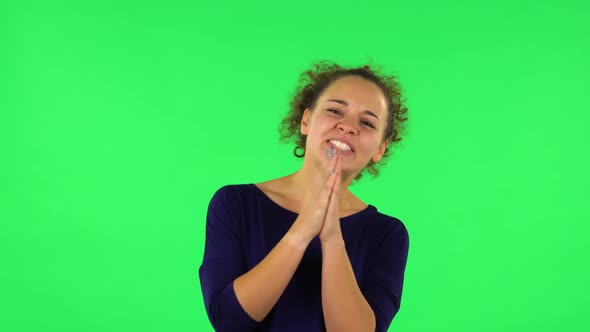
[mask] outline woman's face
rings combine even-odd
[[[301,123],[301,133],[306,136],[306,155],[326,163],[327,159],[326,152],[332,145],[329,140],[338,140],[349,145],[351,151],[342,151],[342,171],[345,176],[362,170],[371,159],[375,162],[379,161],[384,152],[388,141],[381,142],[387,123],[387,103],[385,97],[377,85],[359,76],[345,76],[334,81],[322,94],[318,99],[314,110],[305,109]],[[335,152],[339,150],[335,148]]]

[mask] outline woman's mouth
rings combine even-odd
[[[329,147],[331,147],[335,150],[333,152],[340,151],[341,155],[349,155],[354,153],[354,152],[351,147],[347,144],[343,142],[336,140],[328,140],[327,142]]]

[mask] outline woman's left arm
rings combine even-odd
[[[376,321],[374,312],[362,293],[357,282],[345,247],[345,243],[341,231],[339,215],[340,211],[339,204],[340,199],[339,195],[341,182],[341,172],[340,163],[338,162],[331,195],[326,212],[326,216],[319,235],[322,248],[322,272],[321,291],[324,319],[327,332],[355,331],[353,332],[375,331]]]
[[[324,317],[327,332],[354,331],[375,331],[376,322],[374,313],[371,307],[363,295],[358,285],[348,256],[346,250],[344,241],[341,236],[322,242],[322,283],[321,292]]]
[[[409,245],[409,239],[407,231],[403,223],[390,223],[391,227],[382,234],[383,238],[374,257],[367,264],[367,277],[360,286],[354,274],[346,249],[340,226],[339,211],[339,194],[341,178],[341,171],[338,167],[331,197],[327,208],[325,220],[319,235],[322,246],[322,284],[321,289],[322,305],[327,332],[354,331],[377,331],[382,332],[386,331],[400,307],[403,280]]]
[[[373,256],[366,262],[363,280],[357,281],[348,257],[342,236],[336,236],[329,240],[322,241],[322,300],[325,323],[328,332],[339,331],[373,331],[384,332],[388,330],[400,307],[405,270],[409,249],[409,235],[403,223],[391,221],[390,227],[382,232],[382,237],[374,240],[379,242]]]

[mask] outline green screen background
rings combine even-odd
[[[401,308],[389,330],[395,331],[589,331],[590,325],[589,285],[589,138],[590,7],[585,1],[320,1],[262,2],[173,0],[158,2],[129,1],[3,2],[0,6],[0,59],[1,219],[0,330],[9,331],[212,331],[205,312],[197,271],[203,256],[206,209],[214,192],[223,185],[260,182],[295,172],[302,163],[292,155],[292,145],[279,144],[277,130],[300,73],[318,60],[327,59],[346,65],[362,65],[370,60],[399,77],[409,110],[408,132],[377,180],[367,176],[351,189],[365,201],[402,220],[410,233],[410,248]]]

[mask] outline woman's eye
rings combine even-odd
[[[367,121],[362,121],[362,123],[371,128],[375,129],[375,127],[371,122]],[[337,110],[333,109],[327,109],[328,112],[335,114],[341,114],[341,112]]]

